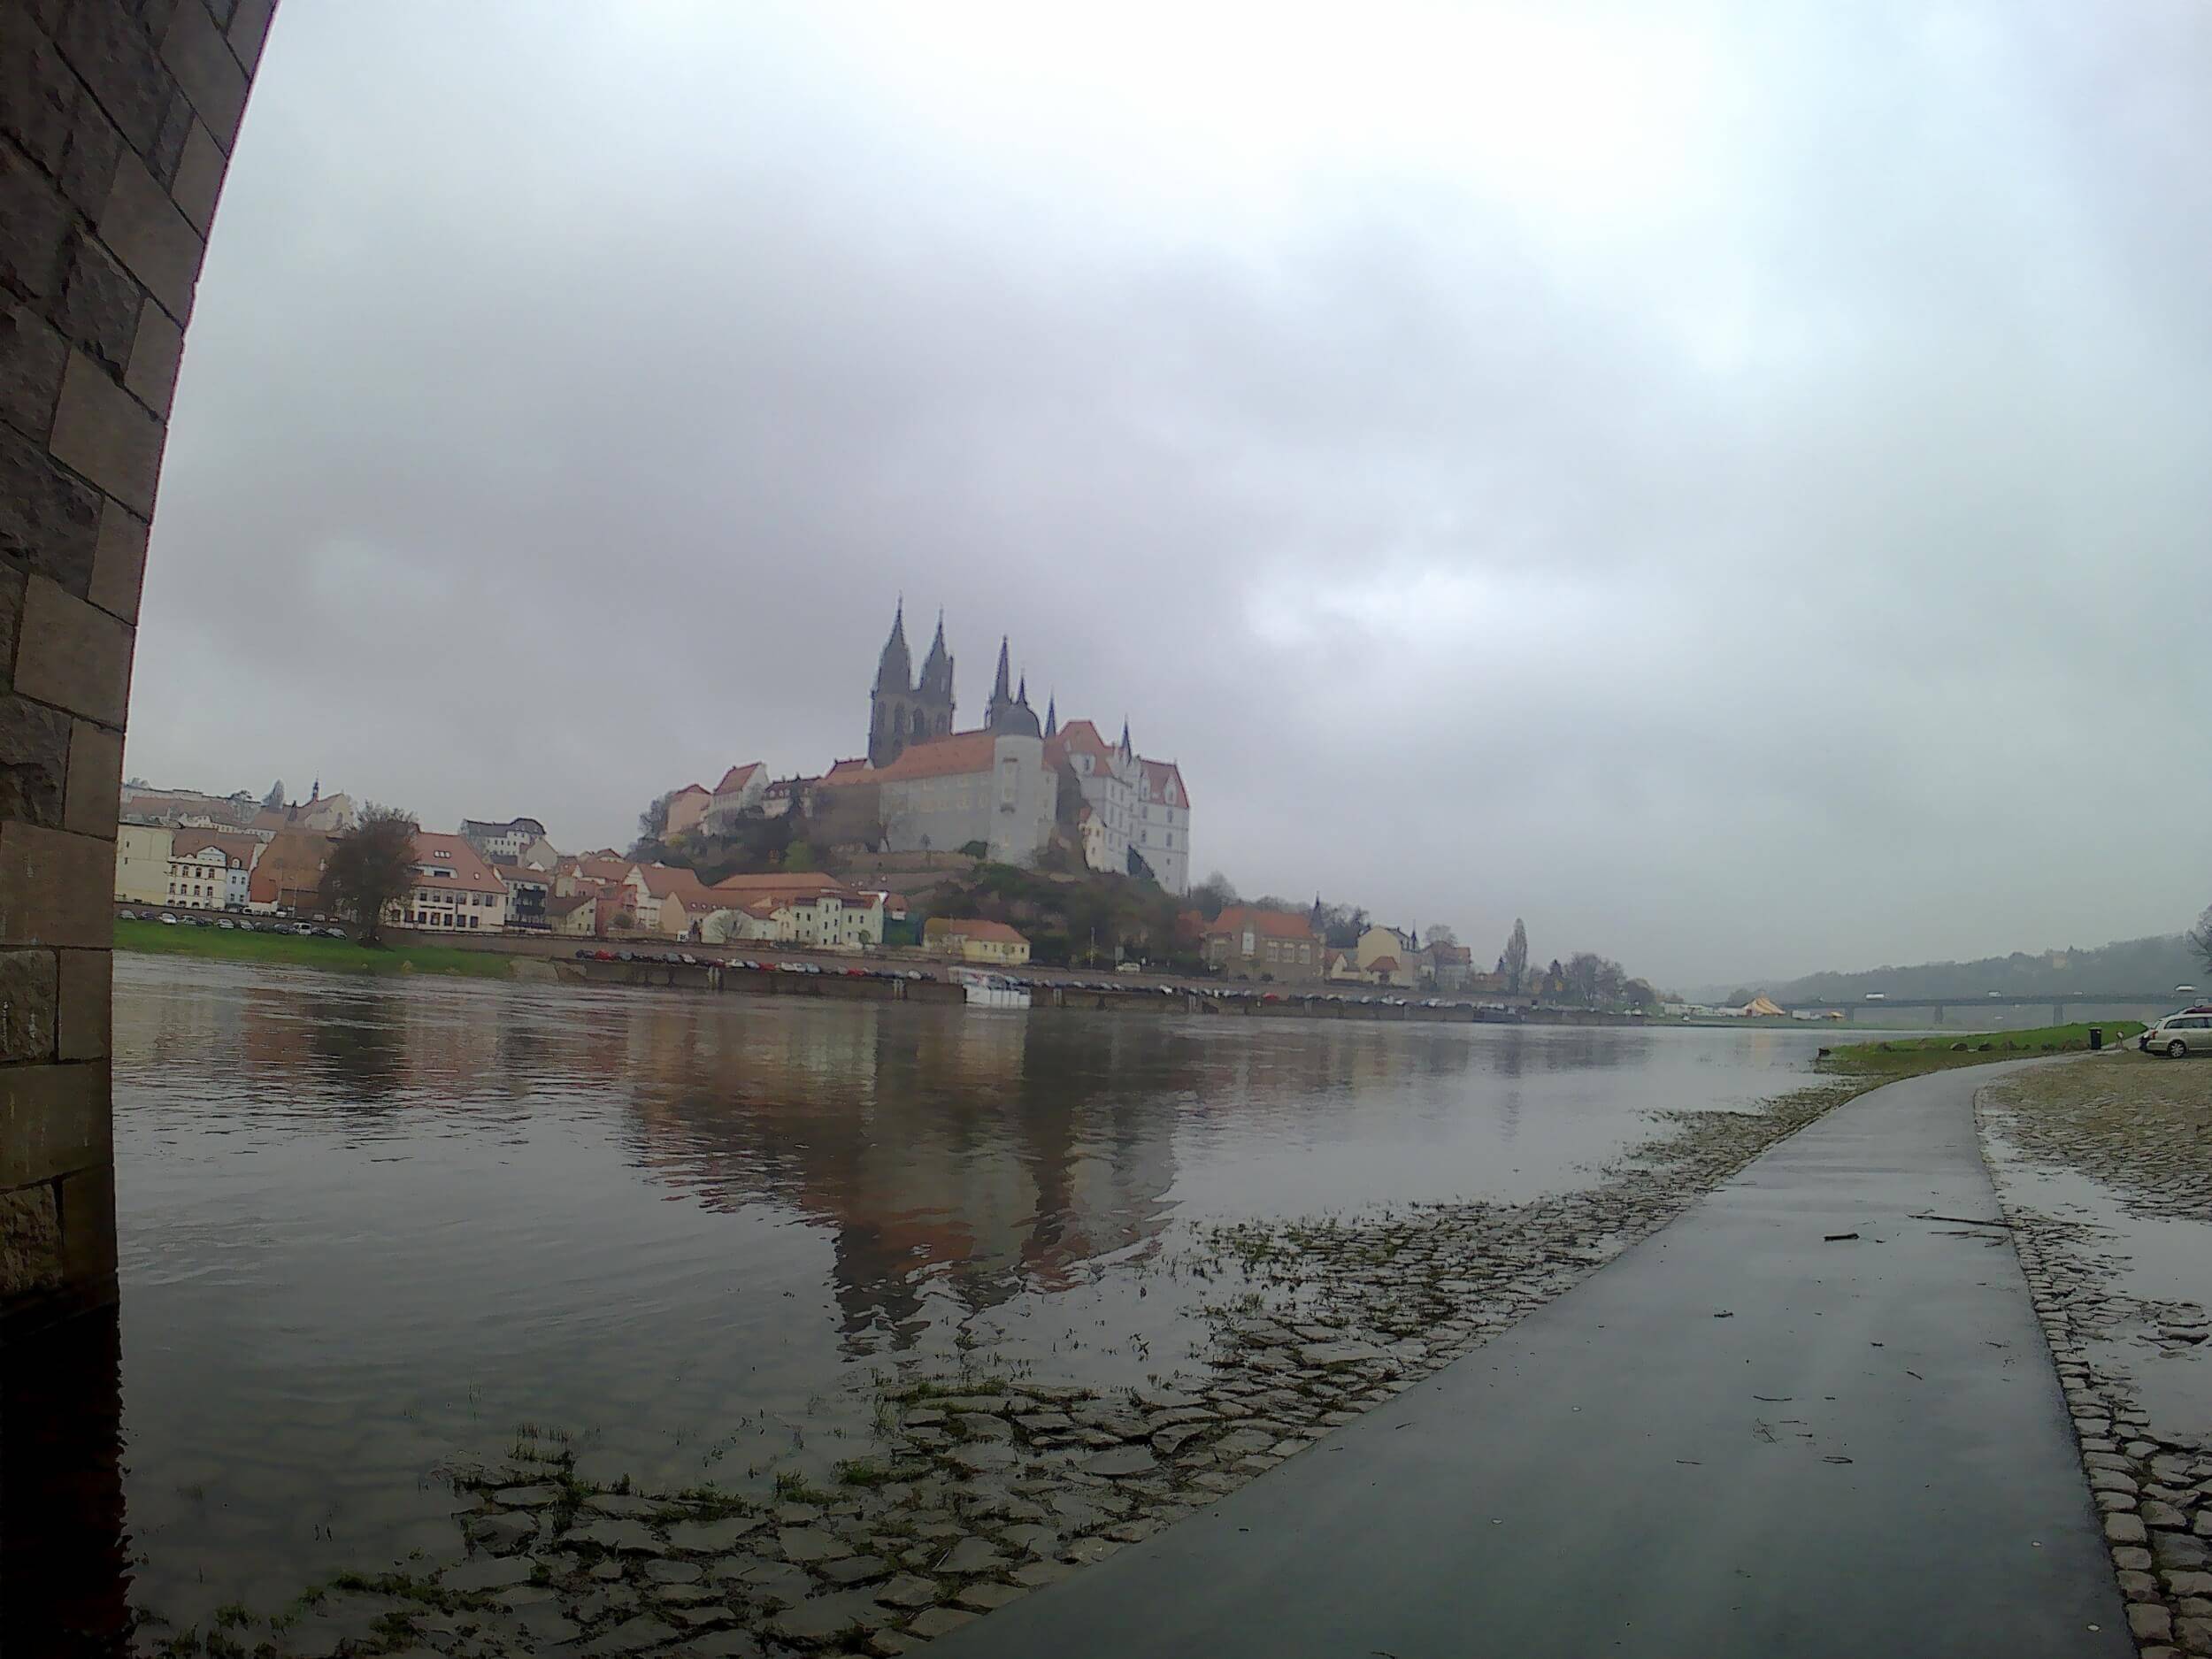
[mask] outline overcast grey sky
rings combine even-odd
[[[1195,861],[1254,892],[1327,893],[1406,922],[1450,921],[1487,957],[1520,913],[1540,957],[1595,948],[1666,982],[1769,975],[2175,931],[2210,899],[2206,623],[2212,587],[2212,15],[2193,0],[2084,4],[1187,7],[840,6],[287,2],[270,41],[207,261],[177,400],[147,585],[127,767],[161,784],[346,788],[449,828],[460,816],[539,815],[564,848],[625,841],[646,798],[755,757],[783,775],[864,749],[869,679],[901,588],[918,655],[940,604],[973,718],[1003,630],[1033,691],[1179,761],[1194,796]]]

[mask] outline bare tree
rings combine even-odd
[[[337,839],[320,878],[325,902],[355,920],[364,944],[378,943],[384,909],[405,895],[414,880],[415,840],[419,826],[415,815],[399,809],[367,803],[355,826]]]
[[[2212,974],[2212,907],[2208,907],[2199,918],[2196,926],[2188,935],[2189,941],[2203,963],[2208,974]]]
[[[1189,890],[1187,896],[1190,904],[1209,920],[1217,918],[1223,910],[1240,902],[1237,889],[1224,873],[1216,871]]]
[[[1440,945],[1455,946],[1459,942],[1455,929],[1447,924],[1432,924],[1426,933],[1426,944],[1432,948]]]

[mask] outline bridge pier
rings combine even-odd
[[[1932,1024],[1939,1028],[1946,1024],[1947,1008],[1941,1004],[1937,1004],[1932,1010]]]

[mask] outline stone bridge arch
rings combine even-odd
[[[122,749],[143,565],[173,386],[206,241],[276,0],[0,0],[0,1347],[116,1298],[110,1052],[113,865]]]

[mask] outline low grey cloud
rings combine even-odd
[[[1639,7],[1569,26],[1543,6],[1303,12],[1134,12],[1087,35],[1021,8],[893,12],[419,5],[285,9],[273,32],[211,249],[178,395],[148,583],[127,765],[155,780],[224,788],[321,779],[437,823],[532,811],[564,846],[621,841],[647,797],[746,758],[809,772],[864,746],[866,686],[898,593],[923,629],[941,605],[972,715],[1002,631],[1033,690],[1179,760],[1194,794],[1195,858],[1254,892],[1324,893],[1485,943],[1525,914],[1540,956],[1597,948],[1664,980],[1786,972],[2171,931],[2200,908],[2212,785],[2185,733],[2200,703],[2212,329],[2199,291],[2212,236],[2212,26],[2190,6],[1687,7],[1658,26]]]

